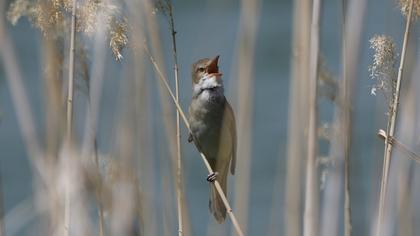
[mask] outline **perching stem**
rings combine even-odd
[[[387,130],[387,134],[385,140],[385,147],[383,169],[381,183],[380,195],[378,213],[378,218],[376,234],[377,236],[381,236],[381,228],[384,219],[385,203],[387,189],[390,160],[393,144],[389,142],[389,138],[394,136],[398,107],[400,90],[403,73],[405,59],[409,33],[411,23],[413,7],[414,0],[410,0],[409,11],[407,16],[402,49],[400,62],[397,79],[395,93],[393,94],[392,105],[390,111],[390,116],[388,125]]]

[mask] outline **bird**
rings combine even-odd
[[[212,173],[207,177],[207,181],[212,182],[217,179],[226,197],[227,189],[227,181],[228,173],[235,174],[236,158],[236,151],[237,143],[235,117],[231,106],[224,95],[224,88],[221,74],[218,67],[219,55],[212,59],[206,58],[198,60],[192,67],[192,84],[193,90],[191,103],[189,107],[189,115],[190,133],[188,141],[194,143],[200,152],[204,154],[214,173]],[[211,183],[210,186],[209,209],[218,223],[224,223],[227,212],[226,208],[216,189],[215,185]]]

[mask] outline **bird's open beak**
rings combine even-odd
[[[223,74],[219,73],[218,64],[219,55],[217,56],[213,59],[212,59],[210,63],[207,67],[207,73],[211,75],[220,76]]]

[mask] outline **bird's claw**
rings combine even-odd
[[[214,172],[210,174],[209,174],[206,179],[207,181],[213,183],[215,181],[218,174],[218,172]]]

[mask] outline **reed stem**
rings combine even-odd
[[[183,212],[182,179],[182,173],[181,150],[181,144],[180,121],[180,115],[178,109],[176,112],[176,140],[177,151],[176,172],[176,184],[177,204],[178,226],[178,235],[181,236],[183,235]],[[179,102],[179,81],[178,76],[179,74],[177,54],[176,39],[176,35],[174,19],[172,7],[172,1],[167,1],[171,34],[172,42],[172,52],[174,64],[175,93],[175,97],[177,102]]]
[[[284,225],[285,229],[284,231],[286,236],[300,236],[302,231],[301,210],[302,212],[302,187],[303,171],[302,164],[306,155],[306,150],[302,148],[302,143],[306,142],[306,137],[308,110],[308,86],[307,79],[309,75],[308,67],[309,57],[309,47],[311,12],[311,2],[304,0],[294,0],[293,31],[291,69],[292,74],[290,88],[288,119],[289,120],[288,137],[286,177],[285,206],[284,216],[285,220]]]
[[[74,57],[75,51],[75,36],[76,14],[76,8],[77,0],[73,0],[72,7],[71,21],[70,44],[69,61],[68,84],[67,104],[66,137],[66,141],[69,146],[72,138],[72,125],[73,109],[74,79],[74,67],[75,55]],[[64,218],[64,232],[63,230],[65,236],[69,235],[70,229],[70,197],[67,191],[65,195]]]
[[[309,116],[308,139],[308,148],[306,168],[306,184],[304,218],[304,236],[318,235],[318,197],[319,199],[318,193],[316,157],[317,157],[317,82],[318,74],[319,44],[320,33],[319,32],[320,13],[321,7],[321,0],[313,0],[313,7],[311,29],[310,47],[309,78]]]
[[[390,110],[390,114],[385,141],[384,161],[381,182],[380,196],[379,200],[378,215],[378,219],[376,233],[377,236],[381,236],[382,234],[381,230],[384,218],[385,207],[385,203],[388,181],[391,153],[392,155],[392,142],[389,141],[389,138],[394,136],[397,115],[399,102],[401,83],[402,78],[409,35],[411,23],[413,7],[414,0],[410,1],[408,16],[407,14],[406,25],[404,35],[401,55],[400,62],[396,84],[395,93],[393,94],[392,105]]]

